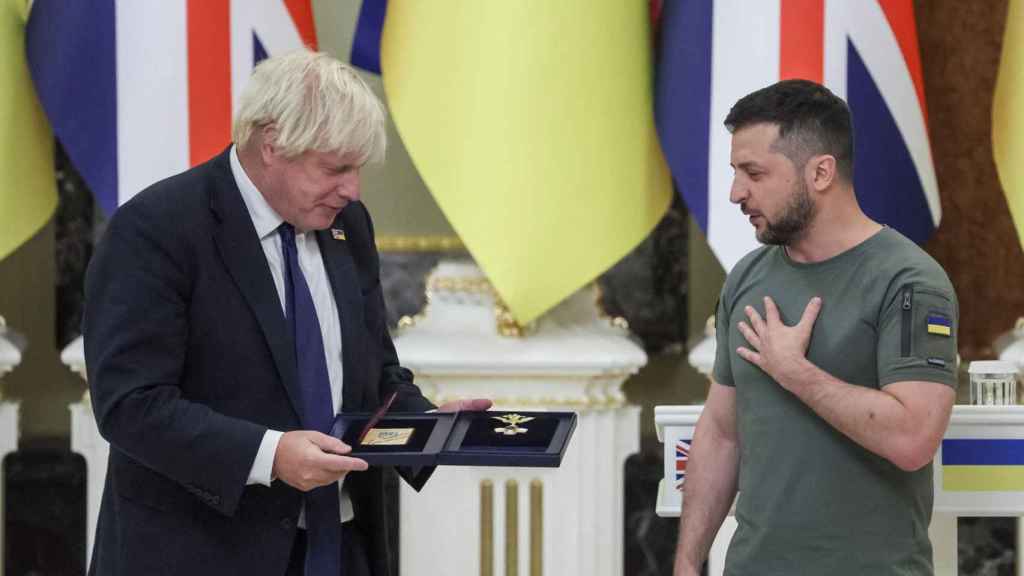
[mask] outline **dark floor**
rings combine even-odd
[[[5,576],[79,576],[85,573],[85,518],[86,465],[83,458],[64,449],[41,446],[35,448],[23,449],[7,456],[3,461],[5,500],[4,549],[5,553],[4,572]]]

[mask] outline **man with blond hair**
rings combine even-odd
[[[394,573],[394,552],[386,523],[385,470],[348,455],[350,447],[328,434],[336,413],[374,410],[394,393],[393,411],[425,411],[433,408],[400,365],[388,332],[371,221],[360,199],[360,168],[384,157],[386,115],[379,100],[351,68],[326,55],[301,51],[260,62],[241,97],[231,146],[212,160],[149,187],[116,211],[87,274],[84,331],[89,380],[97,423],[112,449],[89,573],[108,575],[384,575]],[[489,400],[466,400],[445,404],[440,410],[487,409]],[[398,471],[417,490],[431,471]]]

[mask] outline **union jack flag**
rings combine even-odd
[[[256,63],[266,57],[305,47],[316,50],[317,42],[310,0],[96,0],[89,2],[68,2],[60,0],[34,0],[26,30],[27,57],[38,95],[58,139],[107,214],[152,183],[212,158],[231,142],[231,122],[243,87]]]
[[[681,490],[684,484],[686,475],[686,468],[689,457],[690,447],[690,443],[681,439],[677,441],[675,450],[676,484],[676,489]]]
[[[932,161],[913,1],[904,0],[679,0],[664,3],[660,15],[660,55],[656,104],[656,116],[662,148],[684,200],[726,271],[758,244],[742,212],[728,201],[732,173],[729,162],[731,137],[722,124],[731,106],[743,95],[783,79],[802,78],[822,83],[848,102],[853,117],[856,194],[866,214],[922,244],[939,224],[941,213],[937,181]]]

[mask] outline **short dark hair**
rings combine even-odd
[[[846,103],[822,85],[807,80],[793,79],[782,81],[744,96],[730,110],[724,123],[730,133],[755,124],[766,123],[777,125],[779,129],[779,137],[774,146],[798,167],[803,166],[812,155],[827,154],[836,157],[838,175],[847,181],[852,181],[854,157],[854,148],[851,113]]]

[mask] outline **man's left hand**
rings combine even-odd
[[[793,326],[787,326],[782,322],[776,304],[769,296],[764,297],[765,319],[750,305],[744,309],[750,323],[740,321],[738,328],[753,350],[746,347],[739,347],[736,354],[759,367],[786,389],[791,389],[806,363],[806,354],[814,324],[822,306],[821,297],[813,297],[807,305],[799,322]]]
[[[492,406],[493,402],[488,399],[463,399],[461,400],[456,400],[445,403],[438,407],[439,412],[474,411],[483,411],[487,410]]]

